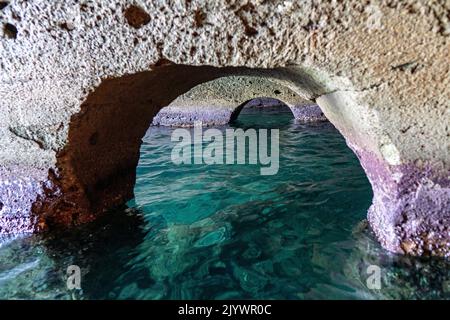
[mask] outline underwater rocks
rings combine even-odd
[[[365,221],[355,228],[352,233],[356,242],[349,256],[343,269],[347,277],[351,279],[357,279],[361,286],[367,287],[368,272],[367,271],[369,267],[374,266],[378,267],[380,271],[380,286],[378,290],[371,290],[373,297],[380,299],[448,299],[450,296],[450,284],[449,280],[450,261],[444,258],[428,257],[417,257],[409,255],[404,255],[394,254],[386,250],[378,244],[375,236]]]

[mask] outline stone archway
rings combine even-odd
[[[313,121],[321,121],[326,120],[319,106],[314,102],[302,96],[298,95],[295,91],[276,81],[276,79],[271,79],[269,75],[261,76],[253,75],[232,75],[223,77],[197,85],[187,92],[178,97],[167,106],[161,109],[153,119],[152,124],[164,126],[193,126],[195,121],[200,121],[205,125],[222,125],[230,122],[238,115],[244,102],[261,97],[282,100],[291,110],[294,116],[297,120],[306,122]]]
[[[301,95],[310,94],[311,100],[317,101],[327,117],[345,137],[348,144],[357,155],[373,187],[374,201],[369,213],[369,220],[378,238],[386,248],[398,252],[404,251],[409,242],[419,241],[414,230],[409,230],[409,224],[402,224],[399,220],[412,202],[422,204],[430,195],[426,189],[414,190],[408,175],[402,180],[403,169],[414,173],[414,167],[408,167],[398,163],[400,156],[396,146],[386,137],[376,113],[360,102],[361,95],[354,92],[333,93],[320,95],[325,85],[298,69],[261,69],[196,67],[170,64],[158,67],[151,71],[105,80],[96,90],[91,93],[83,104],[80,112],[72,117],[67,144],[57,155],[56,171],[52,178],[54,189],[33,208],[39,219],[38,228],[47,229],[56,225],[69,226],[93,220],[98,215],[112,207],[123,203],[132,197],[132,193],[141,140],[153,118],[162,107],[199,84],[230,75],[258,74],[279,81]],[[446,191],[432,190],[436,207],[436,212],[441,218],[446,205]],[[420,230],[426,230],[434,225],[434,219],[419,206],[418,211],[413,207],[413,215],[423,215],[420,219],[428,218]],[[405,229],[403,234],[398,232],[399,226]],[[438,241],[435,248],[443,250]],[[182,77],[188,73],[190,78]],[[433,176],[424,176],[429,180]],[[439,208],[439,202],[445,206]],[[402,195],[407,196],[406,202]],[[416,197],[412,198],[411,191]]]
[[[139,8],[122,1],[81,3],[75,2],[41,2],[14,0],[0,10],[0,15],[8,25],[0,34],[0,102],[0,234],[6,235],[47,229],[55,225],[73,225],[94,219],[96,215],[130,197],[140,138],[159,109],[200,83],[231,75],[265,76],[319,105],[327,118],[335,125],[358,156],[373,186],[374,198],[369,214],[370,224],[385,248],[400,253],[449,255],[450,242],[450,157],[449,99],[450,95],[448,59],[450,48],[447,18],[449,9],[441,2],[393,3],[385,0],[373,6],[357,0],[341,2],[318,1],[316,6],[294,1],[280,6],[269,1],[256,5],[247,1],[230,4],[225,1],[210,2],[187,1],[175,6],[157,6],[153,1],[141,1]]]
[[[40,221],[36,224],[41,229],[50,229],[55,226],[70,226],[94,220],[98,215],[112,207],[122,204],[131,198],[135,179],[135,170],[138,162],[141,140],[155,116],[163,106],[168,105],[179,96],[199,85],[218,78],[255,76],[266,77],[292,88],[299,96],[312,96],[312,92],[321,86],[314,79],[298,70],[281,69],[254,69],[238,67],[218,68],[206,66],[195,66],[176,65],[165,61],[152,70],[103,81],[87,98],[81,107],[80,112],[74,115],[70,121],[67,145],[57,154],[56,170],[51,172],[52,188],[36,202],[33,211]]]
[[[293,109],[283,101],[275,98],[261,97],[250,99],[240,104],[236,109],[235,116],[233,117],[231,122],[238,120],[241,115],[252,114],[269,113],[287,113],[292,116],[293,119],[295,119]],[[320,110],[318,106],[316,107]]]

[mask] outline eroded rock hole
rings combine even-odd
[[[75,27],[74,23],[70,22],[64,22],[60,24],[60,27],[65,30],[70,31],[74,30],[75,28]]]
[[[258,33],[258,31],[254,28],[248,25],[245,25],[245,27],[244,31],[247,36],[250,37],[256,36]]]
[[[12,39],[16,39],[17,37],[18,30],[17,29],[13,24],[7,23],[6,23],[4,27],[4,32],[7,38]]]
[[[206,15],[203,11],[199,9],[200,10],[196,10],[194,14],[195,27],[198,28],[202,27],[203,26],[206,19]]]
[[[143,9],[142,8],[135,5],[131,5],[124,11],[124,15],[128,23],[128,24],[137,29],[138,29],[147,24],[150,22],[150,15]]]

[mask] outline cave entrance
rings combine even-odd
[[[142,230],[146,230],[145,235],[132,250],[142,268],[152,279],[140,293],[138,287],[133,294],[150,296],[156,292],[165,298],[188,297],[195,298],[292,297],[298,289],[345,268],[345,260],[337,261],[340,257],[347,256],[348,243],[355,247],[351,237],[352,226],[365,217],[371,198],[370,186],[358,160],[348,147],[340,133],[328,121],[317,125],[295,123],[292,119],[292,106],[302,106],[303,101],[316,102],[312,93],[318,85],[304,75],[278,73],[252,69],[199,67],[169,65],[146,72],[105,80],[86,100],[77,116],[72,119],[67,148],[58,155],[62,196],[60,202],[46,208],[46,218],[54,222],[69,224],[81,223],[112,207],[126,203],[143,218]],[[225,163],[213,165],[204,162],[179,165],[172,163],[172,132],[183,129],[191,134],[195,128],[166,127],[160,123],[150,128],[153,118],[197,121],[223,119],[223,123],[207,123],[205,130],[249,129],[249,123],[241,118],[249,115],[245,107],[254,98],[274,96],[290,108],[291,113],[286,113],[286,108],[278,108],[269,127],[279,129],[280,171],[274,175],[262,175],[259,167],[246,164],[229,165]],[[267,124],[258,113],[250,126],[254,129],[267,129]],[[261,77],[271,79],[258,85],[261,90],[250,90]],[[289,115],[289,123],[277,123],[279,116]],[[316,268],[318,261],[334,261],[321,268]],[[131,269],[126,275],[134,281],[136,275]],[[119,280],[118,287],[127,285]],[[215,85],[226,90],[215,90]],[[223,81],[210,83],[218,78]],[[326,251],[325,257],[317,256]],[[238,120],[230,123],[234,116]]]
[[[294,69],[254,69],[238,67],[217,68],[208,66],[190,66],[169,64],[157,65],[152,70],[105,80],[90,94],[82,105],[79,113],[72,118],[69,130],[69,141],[66,148],[58,153],[58,178],[57,182],[60,192],[55,201],[45,202],[35,210],[37,215],[43,211],[41,225],[49,227],[59,224],[67,225],[78,224],[92,220],[98,215],[133,198],[137,171],[141,170],[138,164],[142,151],[142,139],[155,118],[171,117],[173,110],[183,111],[179,119],[192,121],[203,120],[210,126],[225,125],[230,123],[230,119],[239,114],[239,107],[255,98],[273,98],[283,102],[294,112],[294,107],[315,103],[314,92],[323,92],[322,86],[307,74]],[[166,181],[170,171],[163,171],[155,184],[171,193]],[[222,172],[223,180],[229,175],[233,175],[232,166],[228,166],[227,173]],[[315,128],[308,132],[300,132],[300,136],[313,136]],[[206,174],[204,168],[196,167],[202,177]],[[208,206],[218,194],[212,191]],[[220,205],[222,197],[233,191],[229,190],[217,198]],[[248,165],[249,169],[256,171],[259,177],[259,169]],[[335,117],[329,120],[337,121],[336,115],[329,111],[328,114]],[[311,147],[303,143],[308,139],[301,142],[305,150]],[[172,112],[164,114],[164,109]],[[290,185],[285,183],[280,189]],[[293,156],[292,164],[297,160]],[[340,101],[333,101],[334,105]],[[338,134],[342,142],[343,138]]]

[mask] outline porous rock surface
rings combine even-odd
[[[131,197],[141,138],[159,110],[197,85],[222,77],[239,76],[255,76],[268,79],[290,89],[300,97],[317,103],[325,115],[338,129],[359,158],[373,187],[374,197],[368,216],[371,227],[384,247],[398,253],[448,255],[450,251],[449,157],[450,141],[450,46],[449,1],[428,1],[424,0],[336,1],[321,0],[307,1],[164,1],[78,1],[10,0],[0,10],[0,234],[13,234],[50,229],[54,226],[68,226],[89,221],[112,206],[123,203]]]
[[[178,97],[166,107],[160,110],[153,120],[152,125],[192,127],[196,121],[201,121],[204,126],[219,125],[226,124],[235,119],[241,111],[243,106],[254,99],[258,99],[263,106],[265,101],[259,98],[275,98],[290,108],[296,119],[307,122],[325,120],[322,111],[315,103],[300,96],[294,91],[276,82],[274,82],[264,77],[252,76],[231,76],[221,78],[198,85],[187,92]]]

